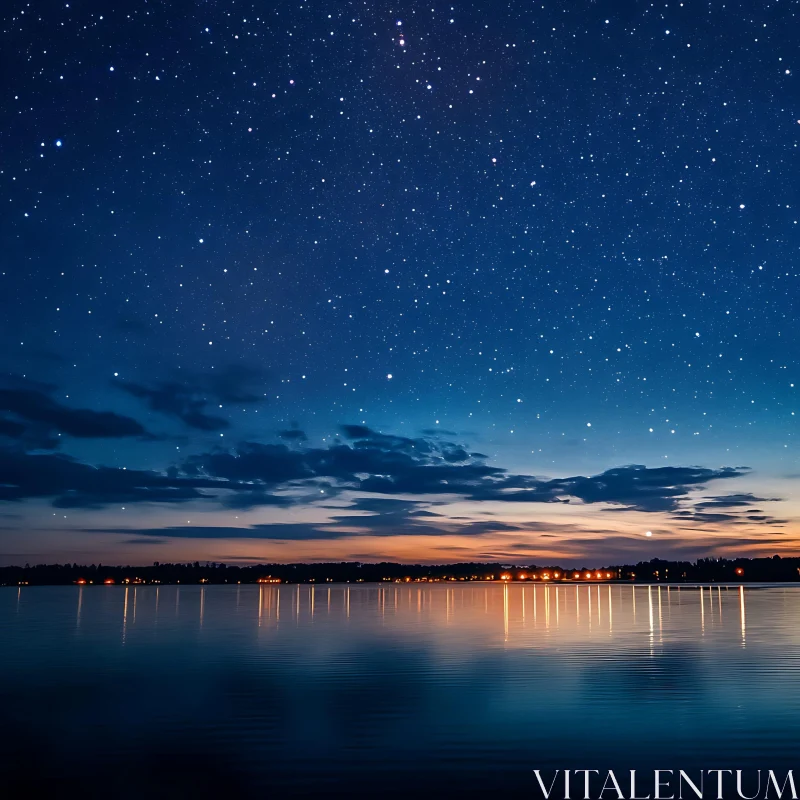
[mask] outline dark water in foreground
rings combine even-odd
[[[532,769],[800,768],[800,587],[760,587],[534,586],[486,584],[380,585],[353,584],[344,586],[33,587],[0,589],[0,764],[5,788],[31,795],[80,791],[84,796],[215,797],[224,792],[278,791],[287,796],[391,794],[416,788],[418,794],[523,790],[534,798]]]

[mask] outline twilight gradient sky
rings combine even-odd
[[[797,3],[562,2],[528,3],[243,2],[10,2],[0,9],[0,285],[3,307],[0,407],[0,560],[146,563],[155,560],[372,560],[603,563],[661,557],[797,552],[800,512],[797,415],[800,210]]]

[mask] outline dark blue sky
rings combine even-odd
[[[796,79],[798,4],[654,4],[626,2],[427,4],[132,2],[116,10],[97,2],[9,3],[0,13],[0,229],[4,339],[0,415],[0,476],[4,561],[388,557],[414,560],[579,558],[592,562],[621,557],[794,549],[800,500],[796,416],[800,102]]]

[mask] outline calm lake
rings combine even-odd
[[[215,797],[224,792],[278,791],[289,796],[392,794],[414,789],[424,797],[442,791],[524,790],[534,797],[532,769],[800,768],[800,587],[563,586],[442,583],[255,586],[26,587],[0,589],[0,718],[3,740],[0,758],[6,789],[63,796],[75,789],[85,796]]]

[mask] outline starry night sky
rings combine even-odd
[[[4,313],[0,395],[0,557],[4,562],[337,559],[583,561],[795,551],[800,530],[796,401],[800,331],[795,320],[798,296],[800,94],[796,80],[798,3],[580,2],[446,4],[171,2],[12,2],[0,10],[0,283]]]

